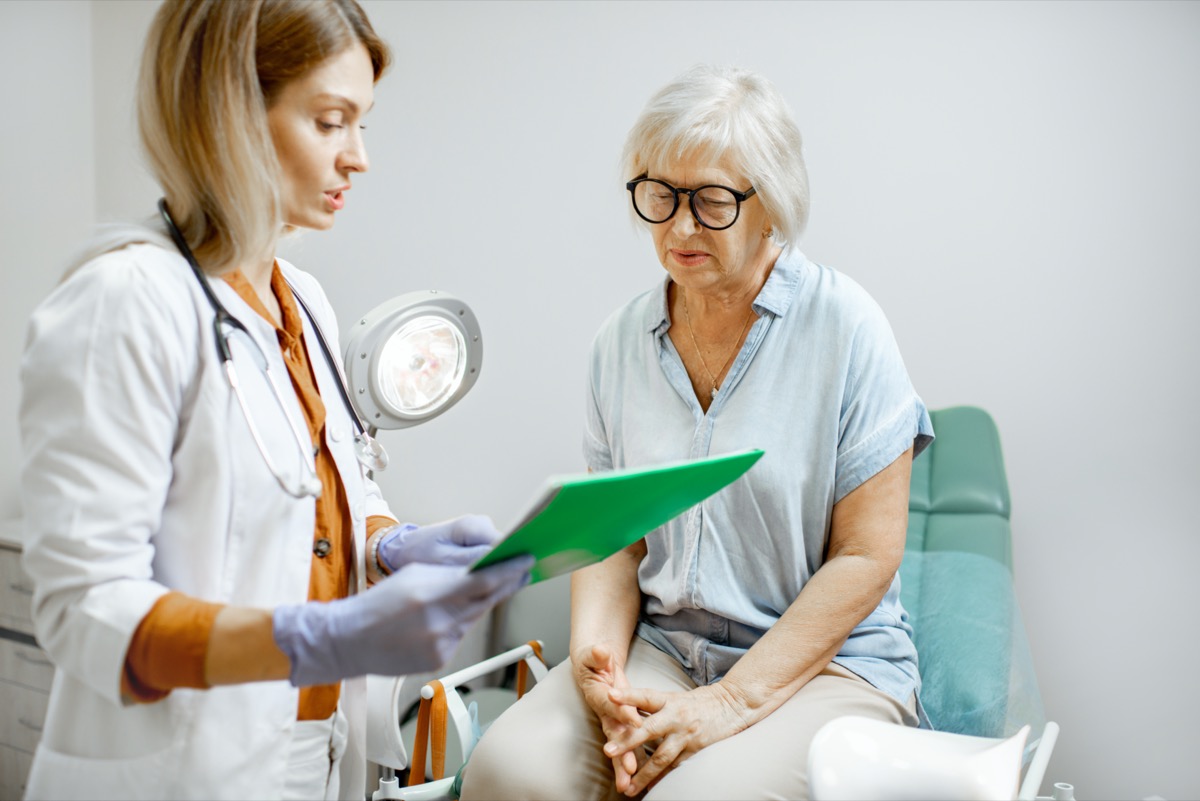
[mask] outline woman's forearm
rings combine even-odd
[[[833,558],[821,567],[775,625],[743,656],[719,683],[742,711],[748,726],[769,714],[824,669],[840,649],[854,628],[877,607],[891,580],[881,581],[884,568],[864,556],[846,555]]]
[[[228,606],[218,612],[211,632],[205,660],[205,676],[211,686],[286,679],[290,676],[290,663],[287,657],[276,645],[273,632],[273,614],[270,610]]]
[[[607,645],[622,666],[636,627],[641,601],[637,575],[638,566],[646,553],[645,541],[640,541],[599,563],[577,571],[572,576],[570,652],[574,654],[576,649],[601,644]]]
[[[903,556],[906,536],[912,453],[910,448],[884,469],[845,496],[833,509],[827,559],[776,623],[736,664],[720,682],[750,725],[770,713],[816,675],[834,658],[853,629],[879,605],[892,583]]]

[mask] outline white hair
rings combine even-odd
[[[804,229],[809,213],[809,190],[800,132],[782,95],[767,79],[744,68],[700,64],[684,73],[653,94],[628,134],[621,161],[626,181],[660,169],[689,156],[725,162],[749,179],[766,211],[777,243],[797,242]]]

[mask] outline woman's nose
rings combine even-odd
[[[369,168],[369,161],[361,129],[355,129],[347,146],[339,155],[339,167],[345,171],[358,172],[366,172]]]
[[[682,237],[687,237],[699,232],[702,228],[695,217],[687,197],[681,197],[670,223],[676,235]]]

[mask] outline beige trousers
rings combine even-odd
[[[858,715],[904,725],[916,725],[915,699],[906,707],[845,668],[832,663],[770,715],[748,729],[704,749],[673,769],[641,797],[649,801],[720,799],[807,799],[807,753],[812,738],[826,722],[843,715]],[[624,799],[615,789],[611,761],[600,752],[606,739],[597,720],[575,685],[569,659],[551,670],[548,676],[495,721],[470,756],[461,795],[462,801],[497,801],[507,799],[566,801],[589,799]],[[625,672],[632,686],[682,692],[697,686],[673,658],[635,637]]]

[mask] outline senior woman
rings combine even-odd
[[[898,569],[904,549],[911,461],[933,437],[928,412],[910,382],[888,322],[868,294],[846,275],[809,261],[795,246],[807,216],[807,181],[799,132],[778,92],[763,77],[738,69],[701,66],[685,73],[653,96],[627,137],[624,163],[633,210],[646,224],[666,277],[608,318],[592,345],[584,452],[590,469],[600,472],[762,446],[767,454],[744,478],[624,551],[573,575],[570,658],[492,725],[465,770],[462,798],[804,798],[807,794],[806,757],[809,741],[825,722],[848,713],[911,726],[922,724],[917,655],[899,595]]]

